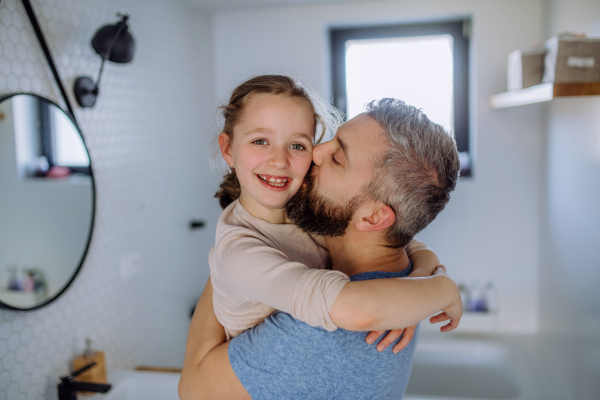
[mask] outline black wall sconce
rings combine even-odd
[[[83,108],[90,108],[95,105],[99,91],[99,86],[104,64],[106,60],[117,63],[127,63],[132,60],[135,47],[134,39],[128,30],[127,22],[129,15],[116,14],[122,19],[115,24],[103,26],[96,32],[91,42],[91,44],[96,53],[101,56],[102,60],[96,83],[89,77],[85,76],[79,77],[75,80],[74,87],[74,91],[75,97],[79,105]]]

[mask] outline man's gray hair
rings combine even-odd
[[[395,248],[404,247],[442,211],[449,200],[450,194],[455,188],[460,172],[459,156],[454,138],[441,126],[429,120],[425,114],[418,109],[392,97],[369,103],[366,107],[368,115],[377,121],[384,130],[390,146],[374,160],[374,179],[364,187],[365,194],[382,202],[392,208],[396,215],[396,220],[388,230],[386,236],[386,245]]]

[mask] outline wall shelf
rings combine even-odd
[[[600,95],[600,82],[592,82],[588,83],[563,83],[559,84],[547,83],[533,86],[525,89],[497,94],[490,98],[490,104],[492,108],[498,109],[525,105],[548,101],[558,97],[587,96],[596,96]]]

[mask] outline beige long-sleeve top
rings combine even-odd
[[[273,224],[252,215],[236,200],[224,210],[217,223],[215,244],[209,253],[209,261],[213,291],[213,304],[216,317],[223,326],[229,339],[258,324],[278,309],[312,326],[320,326],[330,331],[337,329],[329,314],[340,292],[349,280],[348,276],[339,271],[330,270],[329,253],[315,239],[292,224]],[[424,244],[414,241],[409,245],[410,253],[427,248]]]

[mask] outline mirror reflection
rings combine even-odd
[[[19,94],[4,97],[0,103],[0,305],[18,309],[30,309],[48,303],[65,289],[78,271],[87,249],[93,223],[94,205],[94,187],[89,156],[79,131],[70,118],[57,105],[46,99],[32,94]]]

